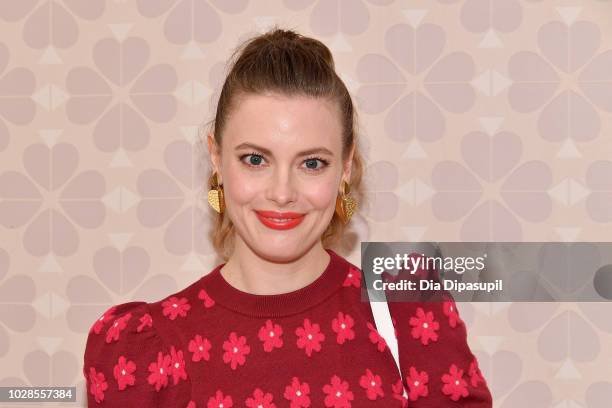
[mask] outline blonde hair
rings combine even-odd
[[[245,41],[235,49],[230,59],[230,68],[219,97],[214,120],[207,123],[211,125],[205,132],[205,136],[212,132],[217,146],[221,146],[223,132],[232,108],[236,106],[241,96],[251,94],[260,95],[270,93],[286,96],[306,96],[316,98],[324,98],[337,104],[341,116],[342,130],[342,160],[345,164],[353,145],[355,145],[348,190],[358,203],[358,210],[364,208],[365,198],[362,183],[364,168],[364,160],[360,152],[356,137],[358,128],[357,117],[349,91],[336,72],[332,55],[328,47],[318,40],[300,35],[292,30],[281,29],[276,26],[269,31]],[[227,261],[233,251],[235,239],[235,229],[226,212],[218,213],[208,206],[215,220],[209,237],[217,254]],[[322,235],[322,245],[326,248],[348,243],[345,234],[347,228],[335,212],[329,225]],[[208,185],[211,189],[214,174],[208,175]]]

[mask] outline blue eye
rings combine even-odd
[[[314,170],[320,170],[324,167],[326,167],[328,163],[326,160],[319,158],[310,158],[305,160],[306,163],[312,163],[316,166],[317,161],[321,162],[323,164],[317,168],[315,167],[309,167],[309,169]]]
[[[241,155],[239,158],[239,160],[249,167],[253,167],[254,168],[259,167],[262,162],[263,158],[263,156],[254,152],[253,153]],[[249,161],[248,159],[245,163],[244,159],[250,156]]]
[[[325,168],[329,166],[329,161],[321,158],[319,157],[310,157],[305,160],[305,163],[307,163],[308,172],[309,171],[313,173],[321,172],[326,169]],[[317,161],[322,163],[320,166],[316,167],[317,168],[308,166],[308,163],[312,163],[316,166]]]
[[[251,154],[243,156],[242,157],[241,159],[247,156],[251,156],[251,159],[249,160],[249,164],[254,166],[258,166],[262,162],[263,156],[256,154],[252,153],[254,154]]]

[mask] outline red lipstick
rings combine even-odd
[[[280,230],[285,230],[293,228],[300,224],[303,220],[305,214],[290,212],[261,211],[255,211],[260,221],[266,226],[273,229]]]

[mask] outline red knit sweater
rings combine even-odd
[[[402,379],[389,349],[377,331],[369,302],[361,302],[361,270],[333,251],[326,249],[332,259],[323,274],[308,286],[290,293],[275,295],[252,295],[236,289],[227,283],[220,273],[221,264],[190,286],[156,303],[130,302],[111,307],[93,324],[87,340],[83,370],[87,383],[88,407],[178,407],[182,408],[221,407],[433,407],[438,408],[463,407],[484,408],[492,406],[491,394],[467,343],[466,330],[453,301],[442,303],[388,302],[397,337]]]

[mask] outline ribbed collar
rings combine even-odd
[[[330,256],[330,260],[325,270],[317,279],[301,289],[287,293],[272,295],[257,295],[244,292],[230,285],[219,272],[226,263],[216,266],[205,278],[203,284],[212,299],[227,308],[248,316],[257,317],[281,317],[299,313],[308,309],[323,301],[343,285],[349,266],[349,262],[332,250],[325,248]]]

